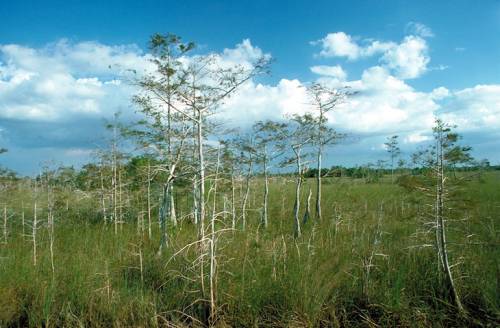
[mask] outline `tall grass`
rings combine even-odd
[[[466,201],[449,224],[450,254],[458,288],[469,315],[465,318],[458,315],[441,280],[431,234],[426,234],[427,209],[423,198],[387,182],[368,184],[346,179],[324,179],[323,222],[308,221],[300,239],[293,239],[293,183],[276,177],[271,184],[269,218],[269,228],[264,230],[260,223],[261,180],[253,182],[246,230],[220,232],[217,246],[217,321],[208,321],[208,305],[202,292],[197,259],[200,251],[198,245],[186,246],[197,240],[197,227],[185,219],[176,229],[170,228],[171,239],[169,247],[160,258],[156,255],[159,233],[156,223],[151,241],[146,232],[138,234],[133,214],[116,236],[112,227],[100,221],[91,200],[73,195],[68,210],[62,208],[56,212],[54,256],[56,274],[52,275],[47,228],[43,225],[38,231],[38,264],[34,267],[29,236],[22,235],[20,208],[21,200],[28,205],[30,201],[25,190],[14,191],[2,196],[13,216],[9,219],[7,243],[0,245],[0,326],[54,327],[59,326],[141,326],[162,327],[214,325],[240,327],[310,327],[379,326],[385,327],[474,326],[499,325],[499,271],[500,175],[489,174],[468,184],[463,196]],[[218,230],[232,226],[228,219],[218,221]],[[304,191],[314,184],[313,180],[305,182]],[[26,220],[31,220],[32,209],[25,212]]]

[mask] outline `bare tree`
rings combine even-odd
[[[435,145],[434,148],[435,159],[433,168],[435,173],[436,181],[435,193],[436,197],[435,204],[436,234],[436,245],[438,252],[438,256],[453,298],[458,309],[461,313],[465,312],[456,288],[451,270],[451,266],[449,261],[448,248],[445,223],[446,223],[445,214],[445,202],[447,193],[445,168],[451,158],[454,149],[455,143],[458,139],[458,135],[452,132],[451,126],[438,119],[433,129]]]
[[[186,147],[186,142],[193,132],[186,119],[175,106],[179,106],[180,101],[179,90],[185,82],[185,74],[182,70],[181,59],[189,53],[194,47],[194,42],[183,43],[180,37],[172,34],[154,34],[150,41],[150,49],[153,56],[151,61],[156,70],[136,79],[134,83],[140,87],[140,93],[134,96],[133,101],[139,106],[139,111],[145,118],[137,122],[136,126],[128,129],[127,134],[136,137],[141,148],[153,153],[160,160],[160,164],[153,168],[148,163],[148,222],[151,222],[151,180],[159,173],[167,173],[163,185],[161,206],[159,210],[161,235],[159,253],[167,244],[168,237],[166,228],[168,219],[173,225],[177,225],[174,197],[174,186],[179,164],[182,160],[182,155]],[[151,224],[149,224],[148,233],[151,234]]]
[[[291,117],[288,129],[288,136],[287,138],[293,154],[282,162],[283,165],[295,165],[296,169],[296,179],[295,198],[293,211],[294,215],[294,237],[297,238],[301,236],[301,226],[299,217],[300,209],[301,188],[304,177],[304,174],[307,169],[307,163],[312,153],[307,152],[307,147],[311,145],[312,140],[311,133],[315,126],[315,120],[313,116],[309,114],[305,114],[303,115],[295,115]]]
[[[116,112],[113,117],[113,121],[106,122],[106,128],[111,131],[110,146],[110,154],[103,154],[103,156],[108,157],[111,165],[111,192],[112,214],[115,234],[117,234],[119,225],[123,223],[123,199],[122,194],[123,190],[122,179],[123,160],[125,159],[125,154],[120,151],[121,133],[124,128],[119,119],[121,114],[120,112]]]
[[[231,207],[230,211],[231,217],[231,224],[233,231],[236,227],[236,184],[236,176],[237,160],[236,151],[237,151],[235,142],[232,140],[226,140],[222,142],[223,148],[222,160],[223,164],[223,168],[226,176],[229,176],[229,180],[231,193]]]
[[[203,236],[205,215],[205,168],[204,143],[205,139],[208,134],[210,125],[208,118],[217,112],[223,102],[237,90],[239,86],[246,82],[256,75],[265,72],[269,63],[269,58],[266,56],[259,58],[248,67],[238,65],[227,67],[222,65],[220,56],[212,54],[204,56],[196,56],[188,63],[184,69],[185,82],[180,89],[180,101],[188,110],[183,109],[179,107],[172,107],[195,125],[195,142],[197,150],[197,172],[199,189],[197,202],[199,210],[200,236]]]
[[[321,195],[322,160],[323,152],[327,146],[337,143],[343,136],[328,126],[328,119],[327,115],[334,110],[347,99],[347,97],[354,94],[346,89],[338,89],[330,88],[323,84],[319,83],[314,83],[307,88],[308,95],[312,102],[312,108],[315,115],[315,125],[311,131],[312,133],[311,137],[316,149],[317,176],[316,195],[316,218],[320,221],[322,217],[321,204]]]
[[[237,147],[240,153],[238,160],[241,167],[246,168],[245,179],[245,190],[241,206],[241,210],[242,230],[246,230],[246,218],[247,206],[250,193],[250,184],[253,173],[253,166],[254,168],[256,154],[254,137],[251,135],[246,135],[238,138],[237,143]]]
[[[436,119],[433,129],[434,142],[426,149],[421,149],[412,156],[414,162],[429,170],[427,176],[431,178],[425,183],[418,187],[420,190],[424,191],[426,195],[432,198],[433,206],[433,224],[435,235],[435,245],[438,261],[438,269],[444,274],[446,286],[449,290],[454,303],[461,314],[465,314],[465,310],[461,302],[451,269],[454,266],[450,264],[449,247],[447,239],[447,225],[451,222],[453,196],[451,198],[451,191],[453,187],[446,173],[447,169],[451,168],[458,151],[465,152],[459,156],[470,158],[468,152],[472,149],[469,147],[463,147],[456,144],[459,139],[459,135],[453,131],[454,126],[444,123],[441,119]]]
[[[283,142],[286,136],[285,130],[287,124],[270,121],[259,121],[253,125],[253,131],[255,138],[255,153],[257,162],[261,164],[262,166],[264,177],[264,193],[263,200],[262,223],[267,229],[268,223],[269,184],[269,171],[272,164],[284,151],[284,147]]]

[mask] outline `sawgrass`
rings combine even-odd
[[[194,243],[197,239],[197,227],[185,219],[177,228],[169,227],[170,247],[160,256],[155,255],[160,238],[156,219],[151,240],[137,229],[133,213],[115,235],[113,226],[102,222],[94,209],[99,207],[90,199],[73,194],[68,210],[62,206],[56,212],[54,255],[55,273],[51,268],[47,227],[41,223],[37,237],[37,266],[33,266],[30,227],[26,226],[24,236],[20,221],[21,199],[27,207],[32,207],[31,196],[22,188],[1,196],[9,209],[8,242],[0,244],[0,326],[30,326],[34,327],[77,326],[107,327],[112,326],[199,326],[272,327],[379,326],[384,327],[483,326],[499,324],[499,272],[500,174],[486,173],[466,184],[448,224],[450,254],[458,290],[469,315],[461,318],[452,303],[438,268],[437,258],[433,246],[433,232],[426,234],[426,222],[432,221],[426,199],[384,179],[367,185],[360,180],[342,179],[324,179],[323,222],[316,222],[313,217],[303,228],[303,237],[293,239],[293,182],[280,177],[272,178],[270,194],[269,227],[265,231],[259,223],[263,181],[254,179],[249,205],[247,230],[230,231],[230,216],[218,220],[216,299],[218,304],[216,321],[208,319],[208,280],[205,276],[203,293],[200,275],[201,264],[208,273],[207,257],[199,263],[200,245]],[[309,187],[315,187],[312,179],[304,183],[304,202]],[[25,209],[26,223],[31,221],[32,209]],[[43,223],[44,210],[40,210],[39,215]]]

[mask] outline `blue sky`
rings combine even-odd
[[[401,134],[403,152],[408,154],[428,139],[429,118],[437,115],[457,124],[465,142],[474,147],[476,157],[489,159],[499,164],[500,94],[500,1],[313,1],[234,1],[2,1],[0,5],[0,146],[9,148],[9,153],[0,156],[0,163],[26,174],[36,172],[40,162],[50,160],[77,165],[89,159],[90,151],[101,143],[103,118],[109,118],[117,108],[125,112],[124,119],[131,118],[133,110],[128,99],[135,92],[102,64],[145,67],[145,46],[150,35],[156,32],[172,32],[199,44],[198,52],[220,52],[230,60],[247,60],[257,53],[271,54],[275,59],[271,76],[253,82],[225,106],[235,125],[245,126],[255,119],[276,118],[286,112],[300,112],[301,93],[293,88],[320,79],[333,85],[347,85],[364,90],[368,94],[330,118],[334,126],[351,134],[351,142],[331,151],[331,164],[362,164],[385,156],[381,146],[388,135]],[[257,98],[262,108],[250,107],[249,101]]]

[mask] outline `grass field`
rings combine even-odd
[[[500,220],[500,173],[488,172],[466,184],[457,202],[449,203],[448,237],[452,268],[460,296],[467,310],[467,317],[458,315],[443,284],[437,260],[432,230],[427,223],[432,221],[432,201],[386,180],[369,184],[350,179],[324,179],[323,222],[315,222],[314,217],[304,226],[301,238],[293,239],[293,182],[277,176],[271,181],[269,227],[264,230],[259,224],[261,197],[261,182],[257,180],[252,184],[246,231],[231,230],[230,218],[219,215],[216,249],[217,270],[215,277],[216,320],[208,321],[208,257],[199,257],[206,252],[197,242],[197,227],[188,220],[181,221],[177,227],[169,227],[170,241],[168,249],[158,257],[159,232],[156,218],[152,238],[137,226],[134,213],[115,235],[113,226],[96,219],[95,201],[77,192],[55,197],[68,197],[68,207],[62,205],[56,210],[52,257],[43,194],[39,194],[36,267],[33,262],[33,243],[32,239],[33,199],[28,189],[21,186],[0,194],[8,212],[5,238],[0,245],[0,327],[69,327],[120,327],[124,326],[165,327],[204,326],[208,324],[223,327],[405,327],[500,326],[499,306],[500,302],[500,241],[498,235]],[[309,187],[315,187],[312,179],[304,182],[304,202]],[[21,215],[21,203],[25,208],[24,236]],[[200,276],[203,269],[203,285]]]

